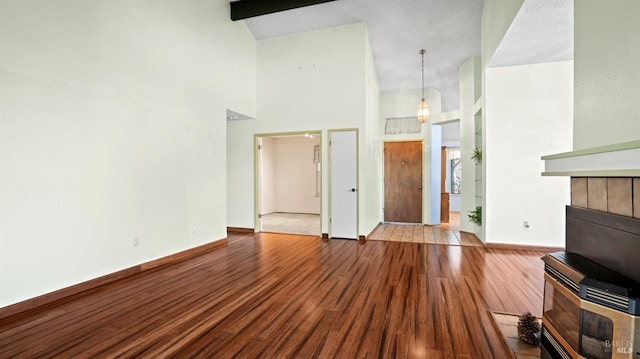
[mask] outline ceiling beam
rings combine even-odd
[[[230,10],[231,20],[234,21],[262,15],[288,10],[332,1],[336,0],[240,0],[231,2],[230,4],[231,12]]]

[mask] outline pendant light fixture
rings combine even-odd
[[[428,104],[425,99],[424,90],[424,55],[426,51],[425,49],[421,49],[419,52],[422,58],[422,98],[418,106],[417,113],[417,117],[420,123],[426,123],[429,119],[429,108]]]

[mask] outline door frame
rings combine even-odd
[[[347,132],[354,131],[356,136],[355,143],[356,141],[356,215],[356,240],[358,240],[360,236],[359,232],[360,198],[360,183],[359,170],[360,166],[359,145],[359,128],[345,128],[343,129],[328,129],[328,146],[327,150],[328,156],[328,218],[332,219],[332,201],[331,203],[333,189],[332,184],[332,169],[331,142],[332,134],[336,132]],[[332,223],[328,222],[328,234],[329,238],[332,238]]]
[[[320,144],[320,152],[322,155],[323,140],[322,130],[311,130],[307,131],[278,132],[270,133],[260,133],[254,134],[254,216],[254,233],[259,233],[261,230],[260,201],[261,189],[260,164],[260,155],[259,150],[260,139],[265,137],[286,136],[295,136],[307,134],[311,134],[319,136]],[[319,236],[322,237],[323,213],[323,185],[322,183],[324,167],[324,158],[320,154],[320,178],[319,182],[320,198],[320,211],[319,209],[320,221]]]
[[[420,223],[424,225],[425,203],[425,190],[430,190],[425,187],[425,140],[420,138],[412,139],[406,138],[408,139],[387,140],[383,140],[382,147],[382,159],[381,163],[382,171],[382,210],[382,223],[393,223],[391,222],[386,222],[384,217],[386,205],[385,200],[386,183],[384,181],[385,169],[385,155],[384,151],[385,147],[385,143],[410,142],[421,142],[422,146],[421,156],[422,170],[422,183],[421,206],[421,221]]]

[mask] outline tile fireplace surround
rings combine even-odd
[[[635,141],[545,156],[541,157],[545,162],[545,171],[542,176],[566,176],[571,177],[571,205],[573,206],[635,218],[640,218],[640,141]]]
[[[634,177],[571,177],[571,205],[577,207],[586,208],[629,217],[640,218],[640,177]]]

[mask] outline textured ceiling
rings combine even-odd
[[[459,109],[459,89],[458,70],[460,65],[471,57],[480,55],[480,34],[483,0],[339,0],[332,2],[261,16],[245,20],[257,40],[360,22],[367,24],[380,87],[383,93],[417,90],[421,87],[421,61],[419,50],[425,48],[425,87],[438,90],[442,95],[442,108],[444,112]],[[572,0],[525,0],[523,7],[492,60],[491,66],[500,66],[553,61],[572,58],[573,42]]]
[[[573,60],[574,38],[574,23],[573,0],[525,0],[523,4],[489,63],[489,67],[509,66],[569,60]]]

